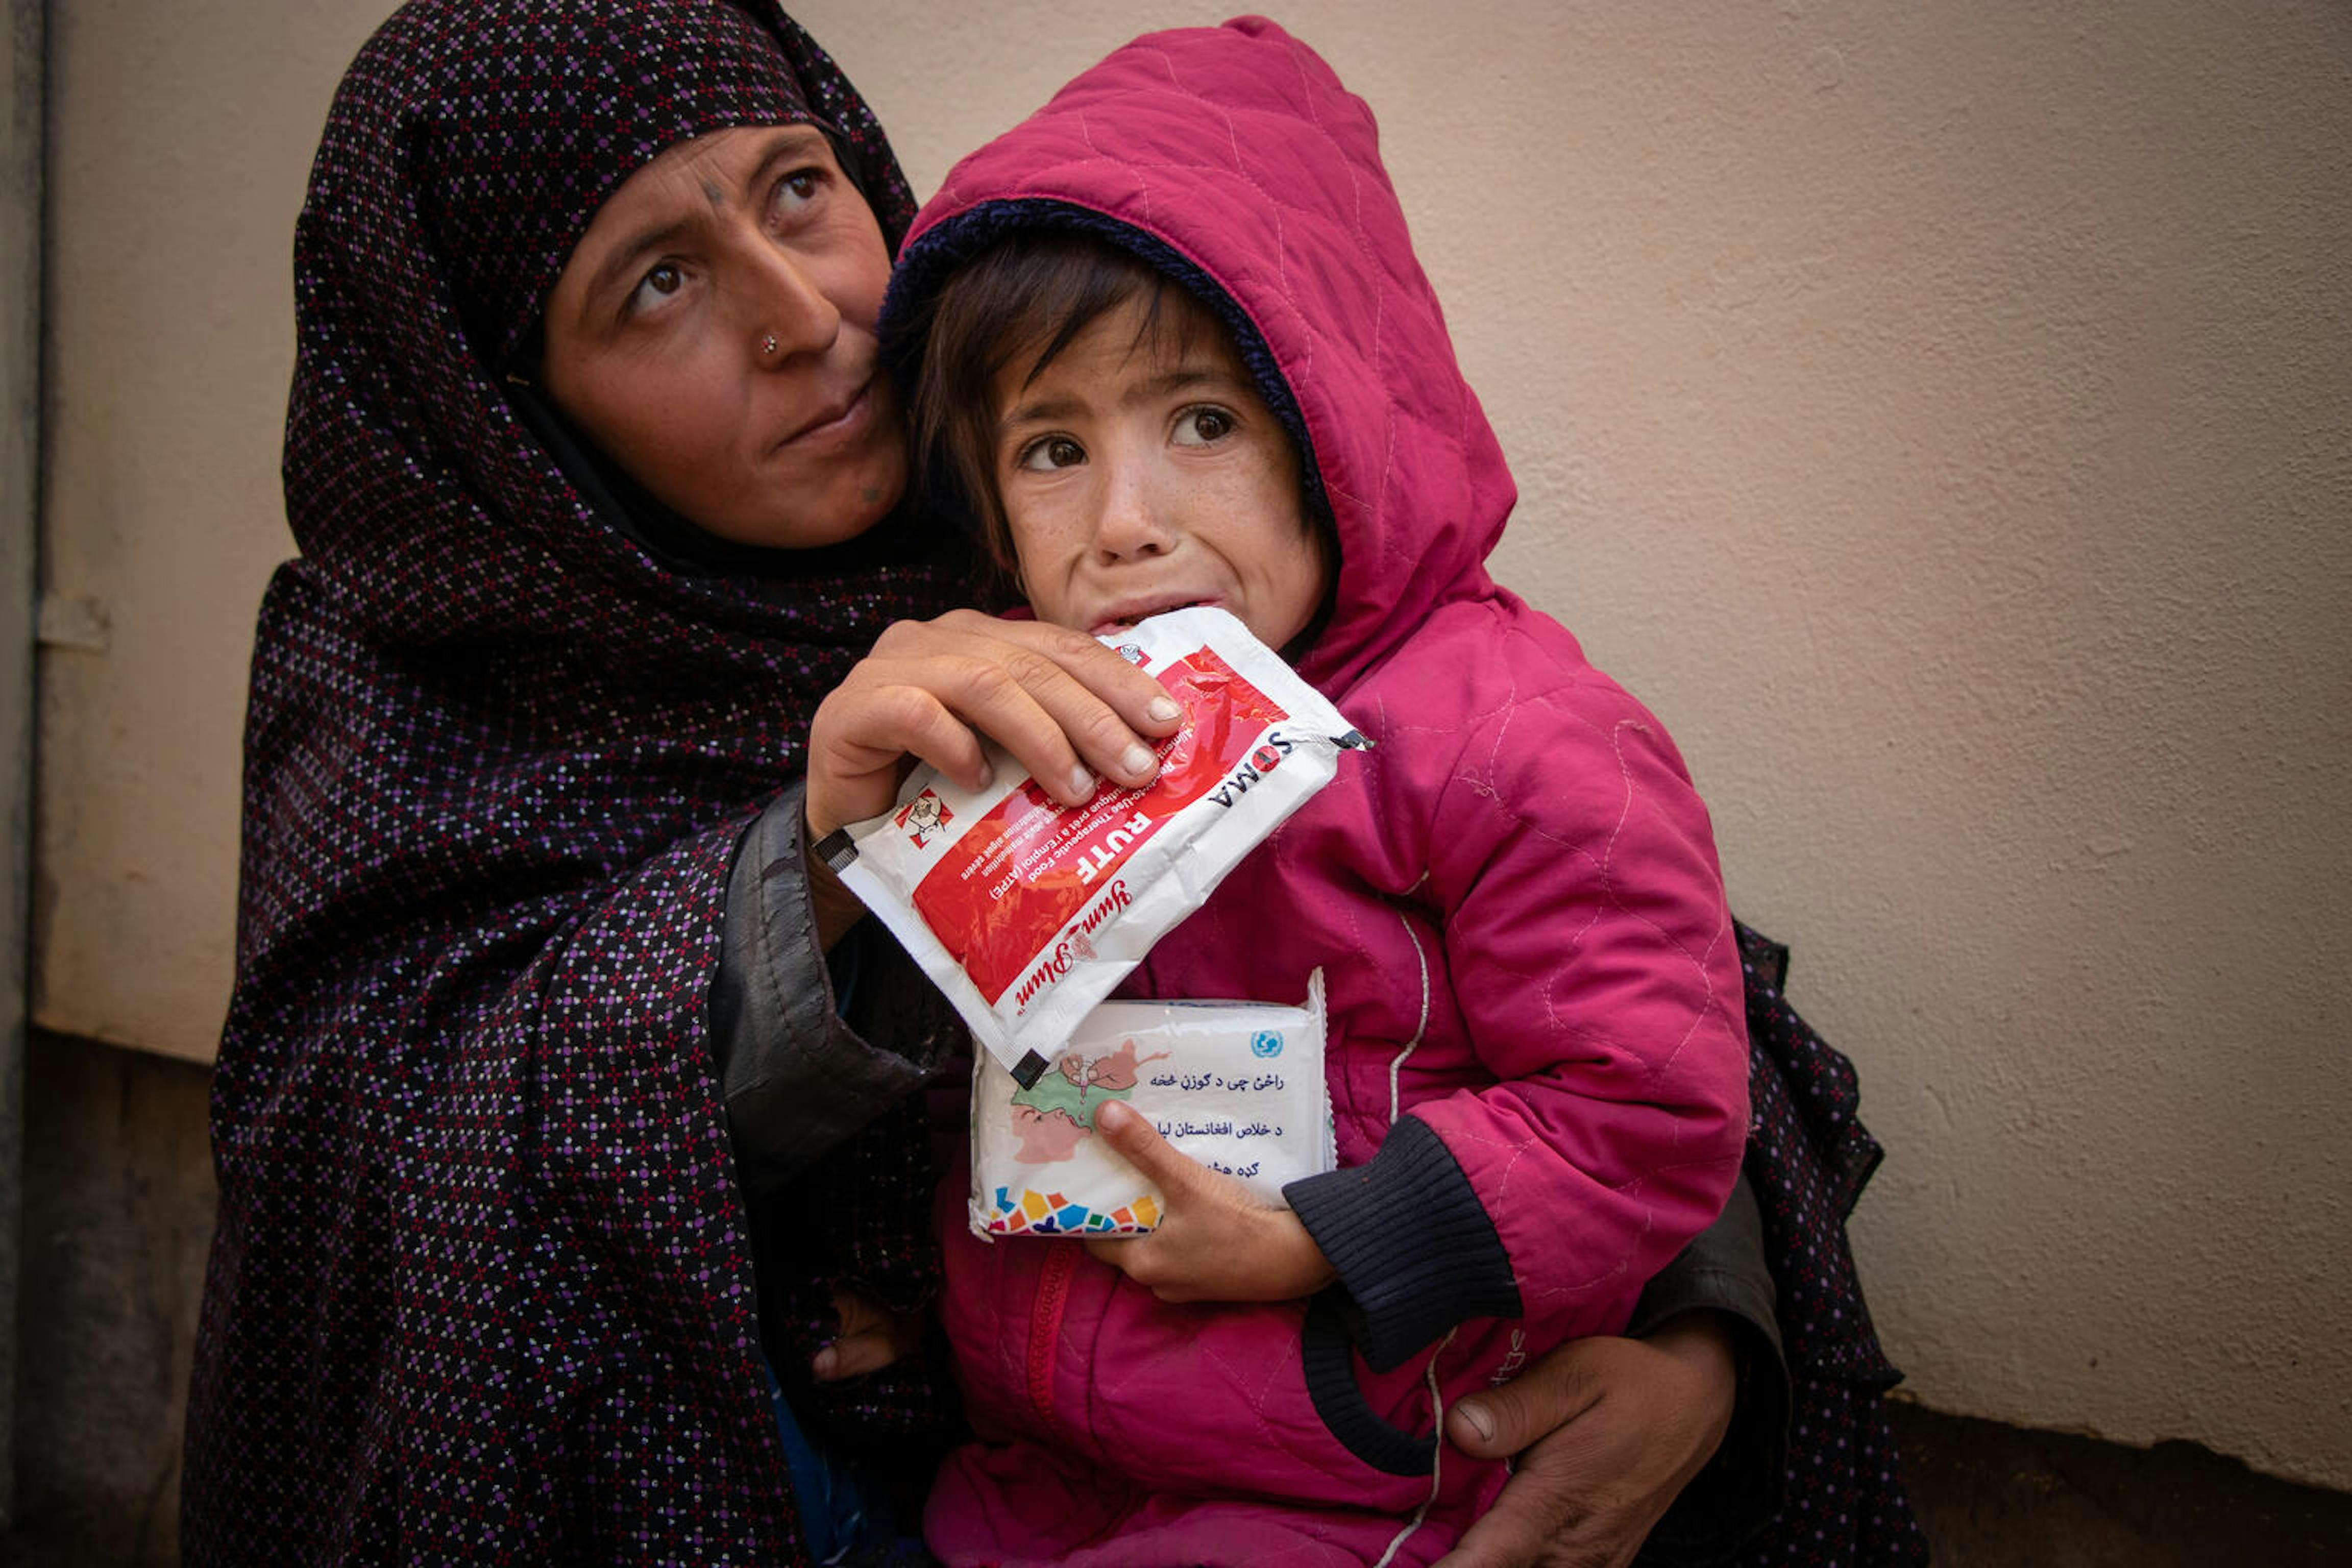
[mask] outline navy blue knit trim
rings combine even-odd
[[[1391,1426],[1371,1409],[1355,1375],[1352,1356],[1353,1341],[1339,1309],[1339,1292],[1328,1289],[1311,1300],[1302,1333],[1301,1349],[1305,1382],[1315,1409],[1332,1436],[1361,1461],[1384,1473],[1404,1477],[1428,1476],[1435,1466],[1436,1434],[1416,1437]]]
[[[1515,1318],[1524,1315],[1522,1302],[1506,1250],[1472,1184],[1443,1141],[1426,1123],[1409,1114],[1397,1120],[1369,1164],[1300,1179],[1286,1185],[1283,1192],[1364,1316],[1363,1354],[1374,1370],[1390,1371],[1462,1321],[1479,1317]]]

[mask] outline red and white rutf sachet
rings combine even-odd
[[[893,810],[828,836],[816,850],[893,933],[958,1008],[979,1041],[1024,1089],[1034,1085],[1088,1012],[1262,840],[1335,776],[1340,753],[1369,744],[1340,713],[1225,611],[1200,605],[1151,617],[1108,640],[1163,685],[1186,713],[1182,728],[1160,744],[1160,775],[1143,790],[1105,786],[1079,807],[1058,806],[1001,752],[990,748],[993,784],[968,793],[923,765],[908,777]]]

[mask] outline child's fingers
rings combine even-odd
[[[1170,1227],[1173,1222],[1164,1218],[1160,1228],[1135,1237],[1086,1238],[1083,1243],[1093,1257],[1119,1269],[1137,1284],[1149,1289],[1159,1300],[1175,1304],[1221,1297],[1212,1285],[1205,1289],[1198,1276],[1198,1263],[1193,1248],[1181,1242]]]
[[[1094,1129],[1114,1151],[1128,1159],[1165,1196],[1169,1209],[1177,1208],[1181,1194],[1196,1189],[1212,1173],[1160,1135],[1149,1120],[1122,1101],[1111,1100],[1096,1110]]]
[[[1166,1301],[1290,1300],[1311,1294],[1334,1278],[1329,1265],[1294,1213],[1258,1197],[1238,1181],[1197,1161],[1159,1134],[1144,1116],[1115,1100],[1096,1110],[1095,1131],[1113,1150],[1128,1158],[1161,1195],[1164,1213],[1160,1227],[1139,1237],[1091,1242],[1089,1249]]]
[[[1124,1272],[1129,1272],[1129,1264],[1136,1255],[1134,1249],[1150,1238],[1147,1236],[1131,1236],[1105,1238],[1082,1238],[1081,1243],[1090,1256]]]
[[[1161,1193],[1163,1212],[1160,1227],[1137,1237],[1088,1239],[1086,1244],[1093,1256],[1116,1267],[1167,1301],[1192,1299],[1187,1285],[1189,1250],[1178,1237],[1193,1207],[1192,1200],[1208,1172],[1159,1134],[1147,1119],[1121,1101],[1110,1100],[1097,1109],[1094,1121],[1096,1134],[1136,1166],[1144,1178]]]

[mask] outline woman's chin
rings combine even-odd
[[[814,549],[845,542],[865,534],[890,513],[903,493],[904,475],[900,472],[844,475],[821,489],[796,484],[775,505],[761,511],[747,510],[719,524],[698,522],[706,531],[732,542],[766,548]]]

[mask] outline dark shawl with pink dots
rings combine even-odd
[[[818,47],[772,5],[699,0],[420,0],[394,16],[352,64],[329,117],[297,235],[298,348],[284,462],[289,516],[301,556],[278,571],[258,617],[246,748],[237,973],[212,1102],[220,1205],[188,1413],[184,1539],[188,1563],[774,1563],[802,1555],[761,1372],[749,1222],[711,1065],[708,1004],[731,853],[746,823],[798,774],[811,711],[887,621],[951,604],[955,584],[887,524],[855,545],[754,570],[668,555],[519,421],[505,373],[527,366],[540,302],[599,202],[677,138],[741,123],[824,121],[896,241],[911,209],[896,163],[866,108]],[[919,1253],[846,1201],[808,1218],[805,1269],[920,1290]],[[887,1209],[893,1160],[851,1147],[852,1192]]]

